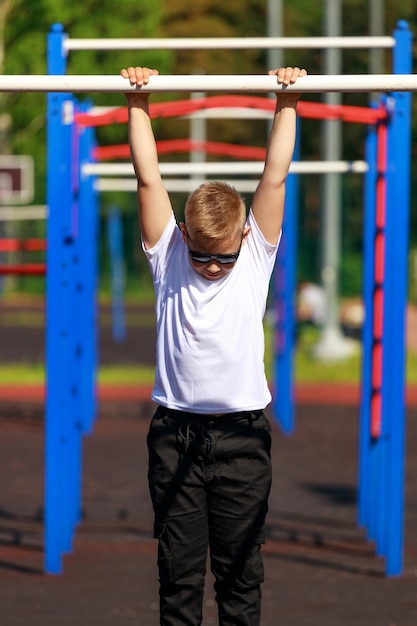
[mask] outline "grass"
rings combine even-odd
[[[45,317],[43,311],[22,311],[0,311],[0,323],[2,327],[13,327],[18,326],[34,328],[43,328]]]
[[[312,356],[312,349],[319,339],[319,331],[311,327],[303,327],[298,335],[294,361],[294,378],[297,383],[359,383],[361,376],[361,357],[359,341],[357,353],[345,360],[328,362],[320,361]],[[0,312],[0,324],[5,327],[18,325],[30,327],[44,327],[43,299],[23,296],[3,299],[4,306]],[[154,368],[139,364],[134,366],[121,364],[113,366],[100,366],[98,374],[98,383],[105,385],[119,385],[123,384],[146,385],[153,383]],[[44,364],[18,363],[11,363],[6,365],[0,365],[0,385],[25,384],[43,384],[45,380]],[[126,309],[126,328],[153,328],[155,323],[152,294],[146,294],[144,298],[131,297],[130,304],[150,304],[149,310]],[[272,347],[273,343],[271,324],[265,324],[266,349],[265,354],[267,377],[272,381],[273,363]],[[408,384],[417,384],[417,354],[408,352],[406,364],[406,379]],[[103,311],[100,316],[100,325],[110,327],[111,323],[111,312]],[[22,304],[22,311],[8,310],[9,301],[11,305]],[[101,304],[109,304],[107,296],[100,296]],[[36,305],[29,311],[23,307],[29,304]]]
[[[22,363],[16,364],[13,363],[0,366],[0,385],[10,385],[43,384],[45,380],[45,370],[43,364],[34,364]]]
[[[354,353],[351,357],[337,361],[329,361],[319,360],[313,356],[313,348],[318,343],[320,335],[318,330],[310,327],[305,327],[300,333],[297,344],[297,349],[295,353],[294,370],[294,374],[296,382],[320,382],[333,383],[331,382],[357,383],[360,381],[361,371],[361,363],[360,344],[358,341]]]
[[[132,384],[141,385],[152,385],[154,378],[154,367],[142,365],[134,366],[122,366],[104,366],[99,369],[98,378],[99,384],[108,385],[128,385]]]
[[[149,366],[141,365],[129,366],[131,365],[119,365],[115,366],[103,366],[99,368],[98,377],[99,384],[108,385],[148,385],[152,384],[154,376],[154,368]],[[43,364],[28,364],[24,363],[14,364],[10,364],[0,366],[0,385],[15,385],[20,384],[37,385],[45,383],[45,369]]]
[[[298,383],[358,383],[360,378],[361,359],[359,341],[357,352],[349,358],[338,361],[325,361],[319,360],[313,356],[312,352],[315,345],[319,340],[319,330],[307,327],[302,329],[297,338],[297,345],[294,355],[294,380]],[[273,371],[272,330],[266,326],[265,331],[266,341],[265,364],[268,379],[271,380]]]
[[[317,328],[305,327],[301,331],[298,337],[294,361],[294,378],[296,383],[359,383],[361,379],[361,369],[362,363],[360,342],[357,342],[357,350],[351,357],[338,361],[327,361],[319,360],[313,356],[313,348],[319,340],[320,332]],[[417,354],[408,351],[406,358],[406,384],[417,384]],[[266,338],[266,354],[265,361],[268,378],[272,379],[272,331],[267,326],[265,330]]]
[[[319,333],[316,329],[306,328],[301,333],[299,337],[294,362],[294,378],[297,383],[359,383],[361,376],[361,362],[360,345],[358,342],[358,352],[351,357],[342,361],[330,362],[319,361],[312,356],[312,349],[319,339]],[[154,368],[146,365],[121,365],[101,366],[98,373],[98,383],[105,385],[152,385],[154,374]],[[34,364],[24,363],[12,364],[0,366],[0,385],[25,384],[43,384],[45,380],[45,371],[42,364]],[[408,384],[417,384],[417,354],[409,352],[407,356],[406,367],[406,379]],[[272,330],[266,326],[266,369],[268,377],[272,379],[273,364],[272,345]]]
[[[3,328],[20,326],[30,328],[43,328],[45,323],[45,317],[43,311],[0,311],[0,324]],[[153,311],[145,312],[131,312],[127,311],[125,315],[125,323],[128,328],[153,328],[155,324],[155,315]],[[100,314],[100,326],[110,328],[112,324],[112,314],[109,312],[104,312]]]

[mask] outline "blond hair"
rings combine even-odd
[[[200,235],[212,240],[228,240],[240,235],[243,231],[246,218],[246,208],[242,198],[235,188],[223,182],[211,181],[203,184],[190,194],[185,207],[185,220],[187,228],[194,234]]]

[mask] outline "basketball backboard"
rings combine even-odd
[[[0,205],[21,204],[28,204],[33,200],[34,192],[34,170],[33,157],[26,155],[0,155]]]

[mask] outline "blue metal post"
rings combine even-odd
[[[370,369],[369,373],[371,380],[376,372],[382,371],[382,379],[371,383],[370,406],[369,450],[370,454],[369,479],[369,504],[368,537],[375,541],[377,555],[383,555],[382,542],[384,531],[384,522],[386,449],[387,443],[382,431],[383,407],[387,391],[383,378],[383,370],[386,359],[386,336],[381,327],[380,317],[386,313],[387,301],[387,283],[386,260],[387,238],[386,213],[386,191],[387,171],[386,157],[387,119],[377,124],[377,149],[376,159],[377,163],[376,180],[378,187],[374,216],[373,266],[372,305],[372,339]],[[386,113],[387,104],[385,96],[383,95],[381,105]],[[377,403],[378,407],[373,407],[373,403]],[[373,356],[375,350],[375,363]]]
[[[365,314],[365,318],[362,330],[362,366],[359,441],[358,496],[358,524],[367,528],[369,527],[371,516],[371,494],[373,490],[373,476],[371,460],[372,448],[370,436],[371,416],[370,412],[372,392],[372,375],[373,321],[374,269],[375,210],[376,196],[376,161],[377,139],[375,125],[368,126],[365,148],[365,156],[368,167],[364,181],[364,213],[363,228],[364,253],[363,276],[363,299]]]
[[[111,207],[108,214],[107,227],[108,225],[108,244],[110,259],[111,287],[112,301],[112,332],[114,341],[120,343],[125,342],[126,335],[124,302],[125,278],[123,254],[123,244],[122,219],[120,210],[116,207]]]
[[[81,235],[83,228],[80,212],[79,199],[79,165],[80,161],[79,150],[79,134],[77,126],[74,122],[71,128],[71,151],[69,156],[70,160],[71,184],[69,191],[72,203],[71,214],[72,242],[70,260],[71,292],[71,317],[69,321],[70,335],[70,352],[69,356],[67,392],[69,409],[68,420],[68,456],[66,469],[67,473],[67,488],[68,492],[67,505],[68,550],[72,545],[72,538],[75,526],[80,521],[81,507],[81,472],[82,450],[82,399],[80,391],[79,378],[83,368],[82,355],[82,330],[84,326],[84,312],[82,304],[83,279],[84,269],[82,265],[83,253],[83,248]],[[78,103],[74,101],[74,119],[79,107]]]
[[[97,193],[94,188],[95,177],[83,173],[82,169],[84,164],[93,162],[93,150],[95,146],[95,136],[94,129],[90,127],[79,128],[80,138],[79,206],[80,238],[80,265],[81,269],[79,287],[83,319],[82,334],[79,347],[82,354],[82,367],[80,373],[79,385],[82,408],[82,428],[84,433],[90,432],[96,415],[96,389],[97,353],[97,310],[96,299],[98,252],[98,204]],[[80,106],[82,111],[86,112],[91,105],[87,101]]]
[[[384,410],[384,429],[388,442],[386,476],[386,484],[384,553],[386,557],[386,575],[399,575],[402,571],[403,549],[404,480],[405,401],[405,321],[407,298],[408,239],[409,221],[410,189],[411,111],[411,93],[407,92],[394,93],[393,113],[388,132],[389,157],[387,187],[387,225],[389,253],[387,257],[388,287],[387,297],[390,305],[384,325],[386,326],[387,342],[387,355],[384,382],[389,389]],[[412,35],[406,22],[400,21],[394,34],[396,41],[393,60],[393,73],[412,73]]]
[[[296,287],[297,257],[298,203],[298,176],[291,174],[287,177],[286,188],[286,197],[282,240],[278,251],[275,275],[275,283],[276,317],[275,321],[274,398],[273,408],[274,414],[284,433],[291,434],[295,429],[294,405],[293,358],[295,338],[295,312],[294,308]],[[299,142],[297,142],[294,153],[296,159],[299,154]]]
[[[71,144],[72,100],[68,95],[60,93],[48,93],[47,98],[47,186],[48,223],[47,227],[48,249],[47,255],[46,340],[46,359],[47,381],[45,427],[45,570],[49,573],[59,573],[61,569],[61,554],[67,547],[67,539],[65,531],[66,498],[65,489],[65,462],[68,441],[67,436],[68,410],[66,400],[66,390],[68,374],[69,334],[67,319],[71,305],[70,291],[69,258],[72,241],[71,214],[71,198],[68,191],[71,187],[70,163],[68,156]],[[66,63],[63,48],[64,35],[61,25],[54,25],[48,37],[48,73],[53,74],[64,74]]]

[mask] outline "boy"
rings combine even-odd
[[[282,226],[286,178],[294,149],[297,93],[278,93],[264,170],[248,218],[241,196],[225,183],[207,182],[191,194],[185,207],[185,222],[176,225],[170,201],[160,176],[156,146],[148,112],[148,95],[136,91],[126,93],[129,112],[129,136],[132,158],[138,182],[139,217],[144,251],[149,263],[155,287],[157,326],[157,367],[152,399],[159,404],[151,423],[148,437],[149,459],[149,486],[155,514],[154,536],[158,538],[158,560],[160,587],[160,625],[165,626],[197,626],[201,624],[204,582],[208,547],[215,586],[220,626],[259,626],[263,565],[259,549],[264,540],[264,524],[271,481],[270,424],[262,411],[271,399],[263,365],[264,343],[262,320]],[[145,85],[157,71],[139,67],[121,70],[121,75],[137,86]],[[285,85],[291,84],[307,72],[298,68],[282,68],[269,72]]]

